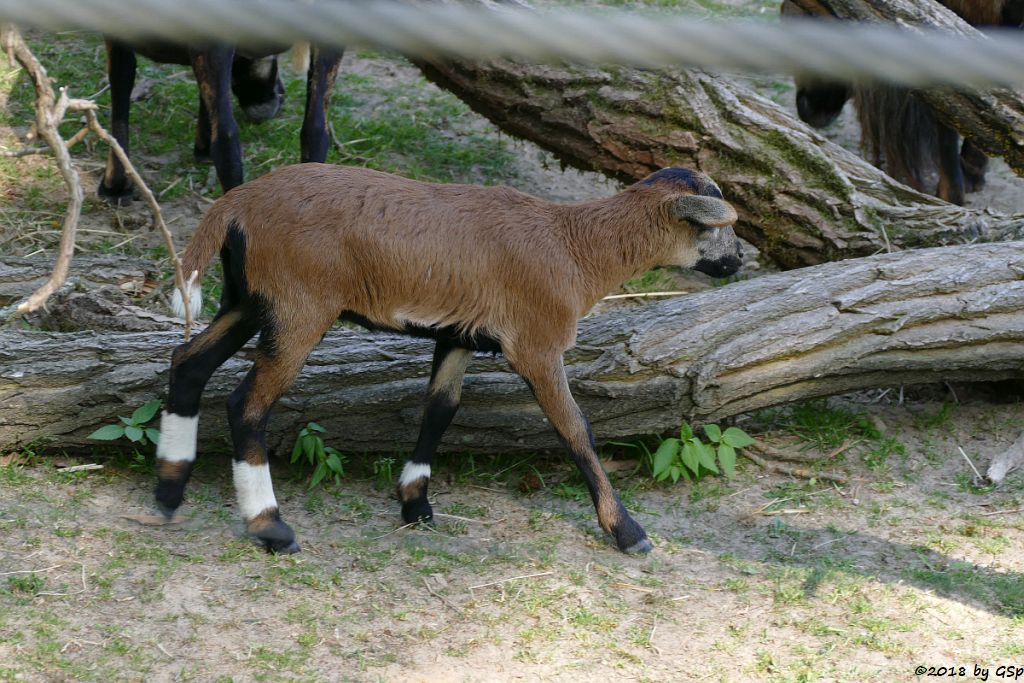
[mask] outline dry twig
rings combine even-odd
[[[764,469],[801,478],[832,481],[844,485],[848,484],[848,479],[837,473],[829,472],[814,472],[806,468],[802,468],[766,460],[754,454],[748,449],[742,451],[743,455]]]
[[[31,313],[44,306],[49,297],[62,287],[66,281],[75,247],[78,223],[84,198],[79,175],[72,162],[69,150],[91,131],[110,146],[150,208],[157,226],[165,238],[170,259],[175,271],[175,285],[181,291],[186,313],[185,340],[190,339],[192,320],[187,288],[171,235],[163,220],[159,204],[118,143],[99,123],[95,113],[96,103],[90,100],[69,98],[67,88],[61,87],[56,97],[46,71],[25,42],[19,30],[10,24],[0,28],[0,44],[10,58],[22,66],[33,81],[36,93],[35,104],[35,128],[53,155],[68,189],[70,198],[63,220],[59,250],[50,278],[25,300],[13,307],[13,314]],[[65,142],[57,129],[68,111],[84,113],[88,124]],[[34,147],[14,152],[3,152],[2,156],[16,157],[42,153],[45,148]],[[6,309],[0,313],[0,318],[6,318],[11,313]]]

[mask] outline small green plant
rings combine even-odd
[[[670,478],[674,484],[682,477],[688,479],[698,479],[707,471],[715,473],[723,472],[729,479],[734,475],[737,451],[752,444],[754,440],[740,428],[730,427],[723,431],[717,424],[704,425],[704,431],[711,443],[704,443],[700,437],[696,436],[688,423],[684,422],[681,427],[679,438],[671,437],[662,442],[651,458],[651,465],[654,478],[660,482]]]
[[[379,488],[384,488],[389,487],[393,479],[393,467],[395,463],[395,459],[390,457],[383,457],[374,461],[373,466],[373,470]]]
[[[135,443],[145,445],[151,442],[155,444],[159,443],[160,433],[158,429],[146,426],[155,416],[161,406],[161,401],[157,398],[144,404],[135,410],[130,417],[119,416],[122,424],[113,424],[100,427],[86,438],[94,440],[112,441],[122,438],[126,438]]]
[[[301,464],[306,462],[314,468],[310,480],[309,489],[314,488],[327,477],[331,476],[335,484],[339,484],[344,474],[344,464],[347,460],[346,456],[332,447],[325,445],[321,434],[326,432],[325,428],[314,422],[310,422],[300,431],[293,448],[290,460],[292,464]]]

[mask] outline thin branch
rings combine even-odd
[[[45,69],[28,47],[17,28],[11,25],[5,25],[0,30],[0,41],[8,54],[13,56],[26,71],[34,83],[36,94],[35,110],[37,131],[52,152],[69,192],[70,197],[64,218],[58,255],[50,279],[14,309],[19,314],[35,311],[42,307],[50,296],[65,282],[74,250],[76,231],[84,198],[79,176],[72,163],[69,151],[57,128],[69,102],[65,90],[61,91],[60,101],[57,101]],[[58,110],[62,117],[54,116]]]
[[[188,288],[184,275],[181,262],[177,255],[172,236],[164,221],[160,207],[155,197],[135,168],[116,139],[106,131],[98,121],[94,110],[85,110],[89,128],[99,137],[109,145],[124,167],[127,174],[131,179],[135,187],[149,206],[156,225],[163,235],[170,260],[175,272],[175,284],[181,293],[185,314],[185,342],[190,339],[193,321]]]
[[[748,449],[741,451],[743,455],[764,469],[805,479],[814,479],[832,481],[845,486],[849,482],[844,476],[831,472],[814,472],[806,468],[796,467],[766,460],[754,454]]]
[[[163,235],[175,274],[175,285],[181,292],[185,310],[185,340],[189,341],[193,324],[188,288],[174,245],[172,236],[163,219],[161,210],[156,198],[136,170],[115,138],[106,131],[97,119],[95,102],[85,99],[70,98],[66,87],[60,88],[58,98],[54,93],[45,69],[30,50],[16,27],[6,24],[0,30],[0,46],[25,69],[34,82],[36,91],[36,128],[54,156],[69,190],[70,198],[62,227],[59,251],[50,279],[13,310],[17,314],[33,312],[44,306],[49,297],[65,283],[74,251],[78,222],[84,197],[79,176],[72,163],[69,150],[91,131],[110,146],[153,213],[154,222]],[[83,112],[88,124],[66,142],[60,136],[58,127],[68,111]],[[25,156],[42,152],[44,148],[31,148],[14,152],[2,152],[0,156]],[[0,312],[0,317],[6,317],[9,308]]]

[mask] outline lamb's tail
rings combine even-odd
[[[229,203],[217,202],[204,215],[187,247],[181,256],[182,270],[189,296],[189,305],[193,318],[198,317],[202,308],[202,292],[201,288],[202,278],[212,256],[219,251],[225,241],[227,232],[233,221],[233,207]],[[179,317],[184,318],[185,308],[181,291],[176,287],[171,302],[172,311]]]

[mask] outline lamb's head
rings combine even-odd
[[[681,231],[679,245],[671,257],[672,262],[663,264],[695,269],[715,277],[725,277],[736,273],[742,264],[742,247],[732,228],[738,217],[734,208],[724,200],[721,191],[711,178],[701,173],[682,168],[668,168],[653,174],[641,182],[668,193],[665,199],[668,218],[673,224],[672,229]]]

